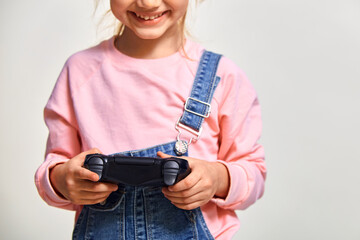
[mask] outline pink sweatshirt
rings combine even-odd
[[[184,102],[189,95],[201,55],[205,48],[187,39],[185,48],[188,57],[184,57],[180,52],[160,59],[135,59],[120,53],[114,46],[114,37],[94,47],[75,54],[68,59],[59,77],[44,111],[45,121],[49,130],[49,134],[46,151],[46,159],[36,172],[35,182],[40,195],[48,204],[57,207],[76,211],[78,216],[82,208],[57,195],[53,188],[49,179],[49,170],[57,164],[62,163],[82,152],[95,147],[107,154],[145,148],[176,140],[177,132],[174,127],[178,118],[182,115]],[[209,230],[216,239],[230,239],[238,229],[240,224],[234,210],[245,209],[263,195],[266,172],[263,148],[257,142],[262,130],[260,108],[256,93],[243,72],[229,59],[223,56],[220,61],[217,74],[221,79],[213,97],[211,116],[204,121],[201,139],[189,146],[189,156],[209,161],[218,161],[224,163],[230,175],[230,186],[228,196],[224,199],[214,198],[201,208]],[[182,138],[187,139],[191,137],[190,133],[182,130]]]

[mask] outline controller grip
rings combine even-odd
[[[90,154],[88,155],[87,155],[84,163],[84,167],[91,171],[96,173],[99,177],[99,180],[101,180],[104,167],[104,164],[105,166],[106,162],[104,162],[103,158],[96,156],[99,154]]]
[[[182,162],[179,162],[171,158],[166,160],[163,166],[163,170],[164,182],[165,185],[169,186],[173,185],[178,182],[185,178],[186,176],[190,174],[191,171],[188,165],[188,163],[185,159],[186,162],[180,161]]]
[[[174,157],[161,159],[163,158],[134,157],[122,156],[110,156],[99,154],[90,154],[85,157],[84,167],[98,174],[100,182],[111,182],[117,184],[122,184],[136,186],[170,186],[175,184],[185,178],[191,171],[189,167],[188,162],[184,159]]]

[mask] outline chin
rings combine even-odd
[[[138,34],[137,36],[142,39],[147,40],[153,40],[158,39],[163,35],[155,34]]]
[[[146,31],[138,31],[134,33],[141,39],[148,40],[153,40],[158,39],[164,36],[165,34],[164,32],[160,31],[156,31],[150,30],[152,31],[148,31],[144,30]]]

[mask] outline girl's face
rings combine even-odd
[[[111,9],[115,17],[138,37],[142,39],[157,39],[167,34],[178,33],[178,22],[186,13],[188,4],[188,0],[110,0]]]

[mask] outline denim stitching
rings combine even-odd
[[[199,221],[203,230],[207,236],[207,239],[213,240],[214,238],[211,234],[207,226],[203,217],[203,215],[200,208],[198,208],[197,211],[199,213],[197,213]]]
[[[88,207],[87,211],[88,209],[88,216],[86,225],[85,234],[84,233],[85,239],[91,239],[92,235],[93,235],[91,230],[92,226],[93,226],[92,221],[94,217],[94,215],[93,217],[91,213],[90,215],[90,210]]]
[[[78,236],[80,232],[81,228],[82,222],[84,219],[84,215],[86,214],[85,211],[87,211],[87,210],[83,208],[76,222],[73,232],[73,239],[78,239]]]
[[[221,57],[221,55],[215,54],[211,52],[205,51],[200,59],[199,68],[196,74],[192,90],[190,96],[196,99],[204,101],[210,103],[217,85],[220,79],[220,78],[216,76],[217,67]],[[196,129],[199,130],[201,126],[204,121],[204,118],[185,111],[181,117],[180,122],[184,123],[184,124]],[[194,101],[190,101],[188,105],[190,109],[202,114],[205,114],[208,106]],[[205,94],[201,96],[201,94],[205,89]],[[208,72],[205,71],[208,70]]]
[[[123,203],[122,207],[123,205],[122,211],[119,212],[122,213],[122,216],[119,217],[122,217],[122,220],[119,225],[120,230],[120,234],[119,234],[122,240],[123,240],[127,239],[125,237],[125,226],[126,228],[125,221],[125,210],[126,202],[126,198],[124,195]]]
[[[147,198],[145,193],[145,189],[147,188],[143,188],[142,192],[144,201],[144,212],[146,213],[145,218],[145,226],[148,239],[154,239],[153,236],[153,234],[149,226],[149,222],[152,222],[152,213],[147,207],[148,203],[147,202]]]
[[[134,210],[133,214],[134,230],[134,234],[136,240],[137,238],[137,227],[136,214],[137,204],[136,200],[137,194],[137,189],[135,186],[133,193],[134,191],[133,204],[134,207],[133,212]]]

